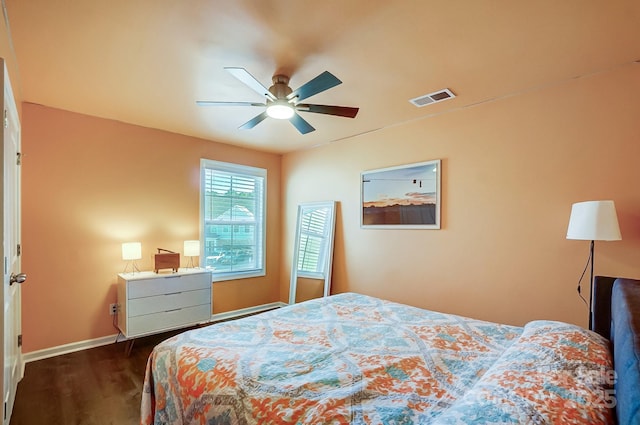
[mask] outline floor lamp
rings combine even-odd
[[[621,240],[621,235],[618,223],[614,202],[611,200],[603,201],[588,201],[573,204],[570,217],[566,238],[574,240],[590,240],[590,252],[587,264],[591,266],[590,271],[589,325],[589,329],[592,329],[593,321],[593,302],[594,254],[594,245],[595,241],[610,241]],[[577,288],[580,289],[580,282]]]

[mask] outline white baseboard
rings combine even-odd
[[[26,363],[33,361],[44,359],[56,356],[106,345],[114,343],[117,335],[112,335],[94,339],[76,342],[40,350],[32,351],[33,352],[23,353],[23,361]]]
[[[25,353],[23,353],[23,362],[26,363],[39,360],[88,349],[110,344],[115,342],[118,335],[114,334],[113,335],[82,341],[71,343],[49,348]],[[212,323],[224,320],[233,319],[282,307],[289,305],[281,301],[257,306],[240,309],[222,313],[212,314],[210,322]]]

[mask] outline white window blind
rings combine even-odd
[[[297,268],[299,276],[320,277],[324,276],[326,264],[327,248],[326,240],[329,236],[328,215],[329,212],[327,208],[318,208],[307,214],[304,214],[301,219],[299,256]]]
[[[202,266],[212,271],[215,280],[225,280],[246,277],[261,276],[265,274],[265,231],[266,169],[202,159],[201,164],[201,237],[204,241],[204,252],[201,258]]]

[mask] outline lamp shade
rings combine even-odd
[[[141,242],[131,242],[127,243],[122,243],[122,260],[137,260],[142,258],[141,249]]]
[[[621,236],[614,203],[611,199],[602,201],[588,201],[573,204],[570,217],[566,239],[580,240],[607,241],[621,240]]]
[[[198,240],[186,240],[188,241],[184,241],[184,256],[187,257],[192,257],[199,256],[200,254],[200,241]]]

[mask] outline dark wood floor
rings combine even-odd
[[[117,343],[28,363],[25,369],[25,376],[19,384],[10,425],[117,425],[138,424],[140,419],[140,408],[141,392],[147,358],[155,345],[174,334],[176,332],[137,339],[129,358],[125,354],[125,343]]]

